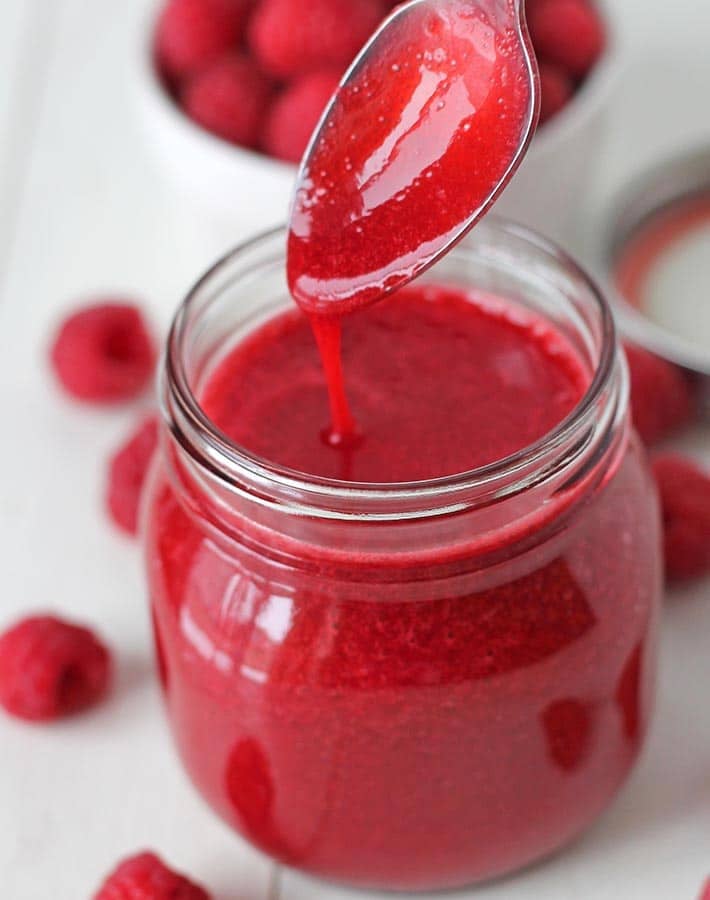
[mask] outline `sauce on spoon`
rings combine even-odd
[[[347,402],[340,358],[340,316],[384,297],[423,271],[460,239],[488,209],[515,171],[535,126],[537,102],[529,50],[517,0],[419,0],[394,13],[357,60],[330,105],[303,161],[293,205],[288,243],[288,282],[295,301],[311,316],[329,384],[333,443],[342,444],[353,438],[356,429]]]

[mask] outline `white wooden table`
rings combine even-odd
[[[4,900],[78,900],[89,897],[103,875],[121,857],[148,846],[211,887],[217,900],[344,900],[357,895],[277,868],[222,826],[196,797],[180,770],[167,735],[154,682],[139,555],[135,545],[111,532],[103,517],[101,496],[105,459],[136,412],[86,412],[65,402],[52,387],[44,359],[48,335],[59,314],[84,294],[103,289],[134,292],[146,298],[158,324],[164,327],[186,287],[218,253],[250,232],[250,212],[235,198],[234,226],[220,235],[175,196],[156,173],[136,121],[130,87],[136,21],[151,0],[3,0],[0,48],[0,407],[3,416],[0,483],[0,533],[5,581],[0,596],[0,624],[29,609],[50,608],[97,624],[117,651],[119,678],[110,702],[85,717],[49,728],[27,727],[0,716],[0,894]],[[497,884],[459,895],[476,899],[693,900],[710,869],[710,587],[705,583],[669,600],[664,624],[659,707],[647,753],[629,785],[611,811],[584,839],[549,863]],[[593,207],[599,209],[616,185],[647,160],[710,134],[710,16],[706,0],[618,0],[618,15],[627,44],[629,66],[616,103],[615,126]],[[708,433],[699,430],[685,442],[710,461]]]

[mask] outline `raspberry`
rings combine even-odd
[[[331,70],[326,70],[303,76],[286,89],[273,104],[266,121],[263,138],[263,146],[266,152],[277,158],[292,162],[299,162],[306,149],[311,136],[326,105],[338,86],[339,74]]]
[[[271,84],[248,58],[240,54],[234,53],[221,58],[206,68],[185,85],[181,99],[184,110],[195,122],[225,140],[248,147],[255,147],[258,141],[265,111],[270,99]]]
[[[128,400],[142,392],[151,379],[155,362],[154,345],[146,324],[137,307],[128,303],[101,302],[79,310],[64,321],[54,339],[51,349],[51,359],[56,375],[67,393],[79,400],[90,403],[107,404]]]
[[[379,0],[267,0],[261,0],[249,24],[248,37],[254,55],[266,71],[278,78],[287,80],[321,68],[332,67],[342,72],[352,60],[382,19],[386,10]]]
[[[112,519],[122,530],[132,535],[137,534],[138,513],[142,491],[148,469],[158,442],[158,420],[153,416],[144,421],[134,432],[128,441],[123,444],[110,460],[106,500],[108,510]]]
[[[210,900],[210,895],[202,888],[196,885],[183,876],[172,871],[153,853],[145,852],[123,861],[108,878],[94,896],[93,900]]]
[[[241,37],[250,5],[249,0],[169,0],[159,18],[156,31],[156,53],[159,66],[169,78],[178,80],[194,74],[207,65],[215,61],[220,55],[236,46]]]
[[[652,467],[660,493],[664,527],[664,541],[667,578],[672,581],[682,581],[700,577],[710,572],[710,477],[690,461],[678,455],[669,454],[657,457]]]
[[[14,716],[31,721],[47,721],[70,715],[84,709],[99,700],[106,692],[109,684],[111,664],[109,652],[88,629],[71,624],[49,615],[28,617],[0,636],[0,704]]]
[[[582,78],[587,74],[602,54],[606,41],[604,24],[599,14],[587,0],[540,0],[528,4],[528,22],[532,39],[536,52],[544,61],[557,64],[577,78]]]
[[[681,429],[692,421],[694,414],[694,404],[690,385],[679,368],[638,346],[626,344],[625,349],[630,369],[631,383],[631,400],[634,424],[645,444],[651,446]]]
[[[564,108],[573,96],[574,90],[574,85],[570,77],[560,67],[546,63],[541,63],[539,67],[541,100],[540,117],[540,124],[543,124],[554,116]]]
[[[705,883],[699,900],[710,900],[710,877]]]

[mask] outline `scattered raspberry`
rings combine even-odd
[[[256,58],[266,71],[278,78],[289,79],[321,68],[332,67],[342,72],[346,68],[381,21],[386,11],[380,0],[268,0],[261,0],[249,24],[248,35],[251,48]]]
[[[681,429],[693,420],[694,406],[691,387],[680,369],[640,347],[626,343],[625,349],[630,368],[631,382],[631,398],[634,424],[645,444],[651,446]]]
[[[186,878],[172,871],[153,853],[145,852],[124,861],[108,878],[94,896],[93,900],[210,900],[210,895],[202,888],[191,882]]]
[[[144,421],[140,426],[115,454],[110,461],[106,500],[110,516],[119,528],[132,535],[137,534],[139,506],[142,490],[149,466],[158,442],[158,420],[153,416]]]
[[[568,71],[570,75],[581,78],[587,74],[602,54],[606,41],[604,24],[599,14],[587,0],[538,0],[528,5],[528,22],[533,43],[537,54],[545,61],[557,64]]]
[[[337,87],[339,80],[339,74],[330,69],[303,76],[286,89],[273,104],[266,121],[263,138],[263,146],[266,152],[277,158],[292,162],[299,162],[305,151],[311,136],[327,104]]]
[[[143,391],[151,379],[155,362],[155,351],[150,333],[141,313],[136,306],[126,303],[102,302],[82,309],[70,316],[61,326],[51,346],[51,360],[56,374],[64,389],[76,399],[89,403],[108,404],[132,399]]]
[[[241,54],[233,53],[221,58],[206,68],[185,85],[181,99],[184,110],[195,122],[218,136],[234,143],[249,147],[256,147],[260,134],[264,115],[270,99],[272,87],[253,62]]]
[[[710,900],[710,877],[706,882],[704,886],[699,900]]]
[[[669,580],[678,581],[693,579],[710,573],[710,477],[690,461],[678,455],[669,454],[656,458],[653,469],[660,493],[663,516],[666,571]]]
[[[543,124],[562,110],[572,98],[574,91],[574,85],[572,80],[560,67],[546,63],[541,63],[539,67],[540,79],[541,106],[540,111],[540,124]]]
[[[107,692],[111,666],[109,652],[89,630],[47,615],[30,617],[20,622],[0,636],[0,704],[14,716],[31,721],[47,721],[70,715],[84,709],[99,700]]]
[[[156,34],[156,53],[159,66],[169,78],[177,80],[194,74],[217,59],[220,55],[236,46],[242,34],[250,5],[249,0],[169,0],[162,12],[158,22]]]

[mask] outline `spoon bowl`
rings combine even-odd
[[[538,119],[539,85],[521,0],[411,0],[395,10],[365,46],[345,76],[318,125],[299,170],[291,214],[288,254],[289,285],[296,301],[311,315],[338,315],[375,301],[406,283],[440,259],[486,213],[509,182],[527,150]]]

